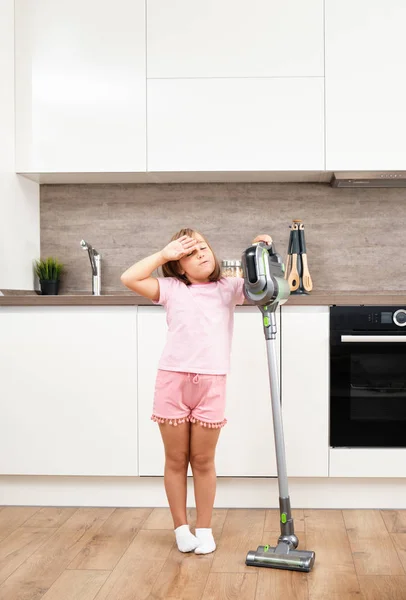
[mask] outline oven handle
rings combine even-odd
[[[406,335],[341,335],[341,342],[366,343],[379,343],[406,342]]]

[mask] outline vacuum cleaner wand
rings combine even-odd
[[[315,558],[315,553],[311,551],[296,550],[298,543],[298,539],[294,532],[294,526],[289,498],[284,439],[280,400],[277,357],[275,344],[277,331],[276,320],[276,309],[287,300],[290,294],[290,287],[284,276],[284,267],[281,257],[275,251],[274,244],[270,245],[261,242],[248,248],[242,255],[242,263],[244,278],[244,295],[249,302],[258,306],[263,316],[263,325],[267,348],[268,363],[275,444],[279,491],[280,521],[281,532],[276,547],[266,546],[259,546],[256,551],[249,551],[246,558],[246,564],[250,566],[267,567],[309,572],[313,566]]]

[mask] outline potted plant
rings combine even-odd
[[[39,279],[42,295],[58,295],[60,276],[63,269],[64,265],[51,256],[43,260],[37,260],[35,266],[35,272]]]

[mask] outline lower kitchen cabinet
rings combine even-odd
[[[329,473],[330,477],[373,478],[406,478],[406,448],[330,448],[330,469]]]
[[[164,450],[158,424],[151,420],[156,373],[160,356],[164,347],[166,336],[166,316],[164,308],[159,306],[139,306],[137,317],[138,347],[137,351],[138,359],[138,374],[137,378],[138,386],[138,410],[139,466],[139,476],[162,476],[164,471]]]
[[[0,474],[51,475],[138,476],[137,449],[137,354],[136,307],[0,307],[0,371],[1,391],[0,414]]]
[[[245,306],[235,309],[235,323],[230,375],[228,376],[226,417],[228,422],[221,432],[216,453],[216,468],[218,476],[276,476],[276,470],[272,415],[270,401],[265,339],[263,334],[261,314],[257,308]],[[146,476],[162,476],[164,469],[164,452],[158,425],[150,420],[152,408],[156,372],[159,360],[166,338],[166,321],[165,312],[162,307],[148,307],[138,308],[138,365],[139,431],[139,474]]]
[[[158,425],[151,420],[155,381],[158,364],[165,342],[167,329],[165,312],[162,306],[117,307],[85,306],[75,307],[48,306],[44,307],[0,307],[0,373],[1,387],[0,418],[0,474],[40,475],[147,476],[163,476],[164,452]],[[281,364],[282,405],[288,472],[289,476],[328,477],[328,365],[329,307],[305,307],[284,305],[278,313],[278,359]],[[227,425],[222,429],[217,448],[216,466],[218,477],[272,477],[277,475],[266,349],[260,310],[253,306],[236,307],[230,372],[227,385]]]
[[[282,407],[284,427],[287,467],[288,475],[292,477],[327,477],[329,461],[328,423],[329,413],[329,306],[295,306],[283,305],[281,311],[281,357]]]

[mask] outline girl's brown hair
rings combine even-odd
[[[169,261],[161,266],[164,277],[174,277],[181,281],[187,285],[192,285],[185,274],[180,274],[179,261]],[[205,242],[212,252],[214,257],[215,265],[213,272],[209,275],[209,281],[216,282],[221,278],[221,271],[219,262],[206,238],[202,236]],[[178,239],[183,236],[193,237],[196,232],[195,230],[188,228],[184,228],[179,231],[171,238],[171,242]]]

